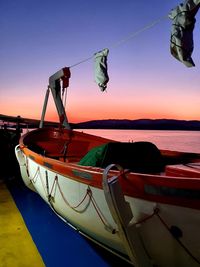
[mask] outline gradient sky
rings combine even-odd
[[[110,81],[106,92],[102,93],[94,81],[93,60],[90,60],[71,69],[70,85],[67,95],[67,112],[70,122],[77,122],[98,119],[115,119],[166,118],[191,120],[200,118],[200,10],[196,17],[197,19],[194,35],[195,48],[192,57],[197,67],[188,68],[172,57],[169,51],[171,22],[168,18],[164,19],[158,24],[118,47],[113,47],[117,42],[138,31],[153,21],[168,15],[171,9],[177,6],[182,1],[170,0],[104,0],[100,1],[90,0],[60,0],[56,1],[48,0],[0,0],[0,113],[2,114],[35,118],[40,118],[44,98],[48,83],[48,77],[61,68],[66,66],[70,66],[84,59],[88,58],[103,48],[110,48],[108,63]],[[56,111],[51,100],[46,119],[51,120],[57,119]]]

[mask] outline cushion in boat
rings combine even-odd
[[[91,166],[104,168],[113,163],[121,165],[122,167],[130,170],[134,172],[147,173],[157,173],[163,171],[163,163],[161,154],[159,150],[153,143],[149,142],[135,142],[131,143],[123,142],[109,142],[109,143],[96,147],[91,150],[80,160],[79,164],[86,166]]]

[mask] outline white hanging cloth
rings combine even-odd
[[[103,91],[107,88],[107,84],[109,80],[109,78],[107,68],[107,58],[109,51],[107,48],[94,54],[95,62],[95,80],[99,87],[100,87],[101,91]]]
[[[171,37],[170,50],[172,55],[188,67],[192,67],[195,66],[191,56],[193,51],[193,32],[194,26],[196,21],[195,16],[200,6],[200,0],[186,0],[185,2],[179,5],[170,12],[169,17],[169,18],[173,20],[173,23],[171,31]]]

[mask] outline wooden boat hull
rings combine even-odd
[[[198,167],[193,174],[197,178],[192,178],[184,177],[184,170],[179,177],[167,176],[163,174],[155,175],[132,173],[127,173],[126,178],[116,170],[111,171],[111,176],[117,175],[121,183],[126,201],[130,206],[133,217],[131,224],[136,227],[139,235],[149,259],[149,266],[175,267],[178,266],[187,267],[189,266],[194,267],[199,266],[200,258],[200,199],[199,195],[200,189],[200,173]],[[28,187],[37,191],[40,195],[61,218],[68,222],[81,232],[91,238],[120,255],[127,255],[127,251],[119,232],[118,226],[111,213],[102,184],[103,169],[98,167],[81,166],[74,162],[67,162],[45,156],[35,152],[29,148],[28,144],[32,139],[37,140],[38,134],[42,141],[43,132],[48,137],[47,133],[56,138],[60,137],[57,131],[47,132],[43,129],[22,138],[20,146],[16,148],[16,154],[20,165],[22,177],[25,183]],[[74,141],[82,142],[88,138],[93,140],[91,147],[107,142],[107,140],[78,133],[74,135]],[[136,266],[138,266],[137,256],[131,262]],[[168,167],[168,174],[171,170],[170,165]],[[173,164],[172,169],[177,166]],[[68,135],[65,131],[64,135]]]

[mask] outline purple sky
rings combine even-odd
[[[103,94],[94,82],[93,59],[71,69],[72,75],[68,91],[67,110],[70,121],[74,122],[93,119],[124,118],[129,119],[150,118],[200,119],[200,92],[199,88],[200,80],[200,13],[196,15],[197,20],[194,35],[195,44],[193,58],[196,68],[188,68],[173,58],[169,51],[171,22],[168,18],[164,19],[158,24],[118,47],[112,47],[118,42],[152,22],[167,15],[180,1],[170,0],[166,1],[160,0],[146,1],[120,0],[81,0],[56,1],[48,0],[31,0],[7,1],[3,0],[0,5],[0,34],[1,38],[0,47],[0,114],[19,115],[26,117],[36,118],[40,117],[44,97],[48,82],[48,77],[64,66],[70,66],[82,60],[91,56],[96,52],[106,47],[110,49],[108,63],[110,80],[107,91]],[[52,102],[48,109],[47,119],[53,119],[57,117]]]

